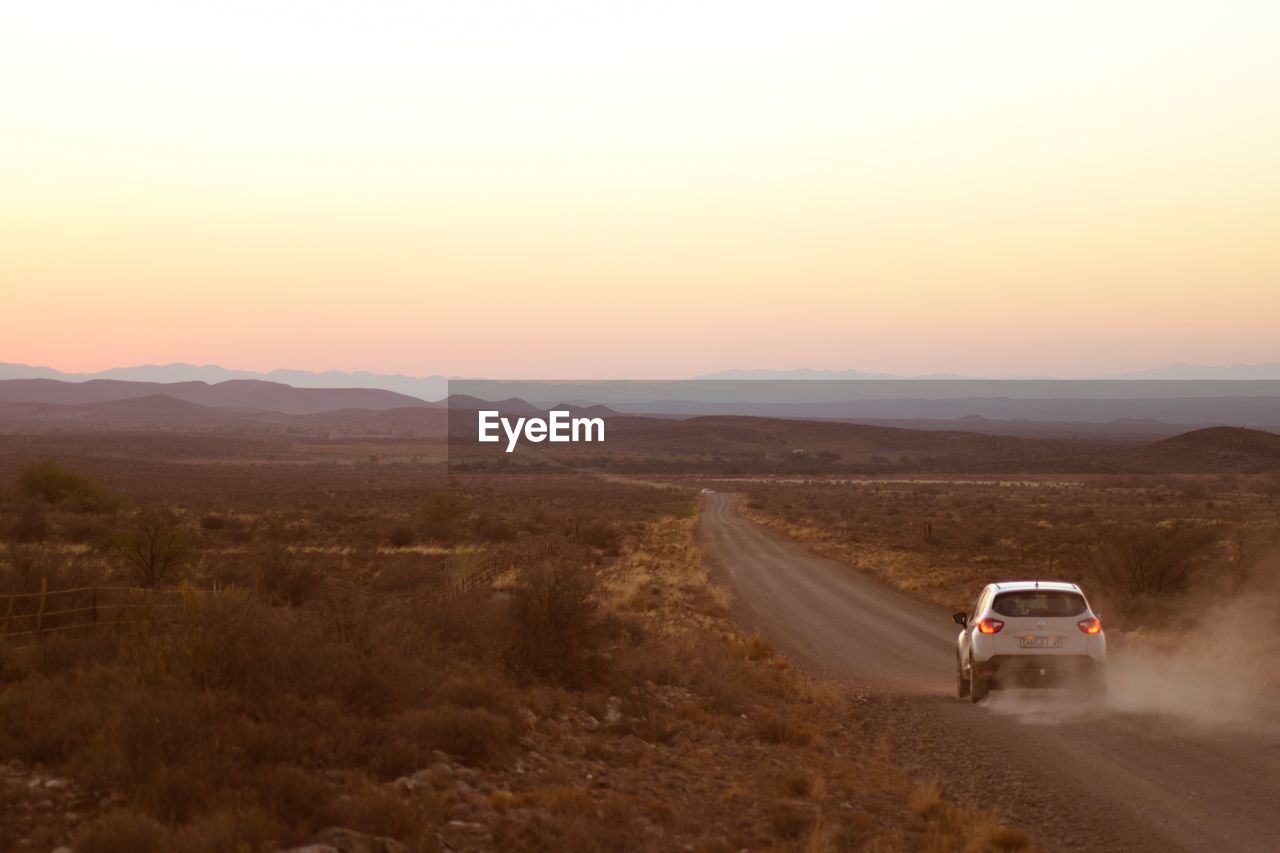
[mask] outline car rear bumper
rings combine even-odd
[[[1021,649],[1017,635],[1001,633],[996,635],[974,634],[972,652],[974,659],[980,663],[998,658],[1011,657],[1045,658],[1086,656],[1100,663],[1105,662],[1107,646],[1105,635],[1101,634],[1090,636],[1067,636],[1064,640],[1064,648],[1051,650]]]
[[[987,660],[975,664],[981,675],[994,687],[1051,687],[1099,675],[1104,671],[1104,664],[1086,655],[1046,655],[1019,654],[1015,655],[997,655]]]

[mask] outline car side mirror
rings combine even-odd
[[[961,612],[953,613],[953,620],[959,625],[963,627],[967,625],[967,617],[965,613]]]

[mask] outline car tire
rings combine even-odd
[[[986,681],[973,663],[972,656],[970,656],[969,663],[970,676],[969,683],[969,698],[972,703],[977,704],[987,697],[988,689],[988,685]]]
[[[956,665],[956,692],[957,698],[963,699],[968,697],[970,693],[970,681],[966,677],[965,679],[962,662],[957,654]]]

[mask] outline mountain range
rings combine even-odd
[[[439,400],[447,396],[447,377],[436,375],[417,377],[395,374],[382,374],[363,371],[312,371],[281,369],[264,372],[232,370],[215,365],[196,365],[181,363],[114,368],[94,373],[66,373],[52,368],[0,362],[0,380],[17,379],[50,379],[74,382],[81,382],[104,379],[139,382],[166,383],[200,382],[214,384],[238,380],[257,380],[283,384],[298,388],[353,388],[380,389],[424,400]]]
[[[1260,364],[1237,364],[1218,366],[1180,363],[1150,369],[1121,373],[1066,377],[1072,379],[1136,380],[1280,380],[1280,361]],[[986,378],[947,373],[908,376],[904,375],[853,370],[819,370],[803,368],[791,370],[753,369],[735,369],[700,375],[692,378],[703,380],[957,380]],[[1011,375],[991,378],[1025,380],[1044,380],[1056,378],[1044,375]]]
[[[414,376],[357,371],[315,371],[280,369],[264,372],[226,369],[220,366],[179,363],[122,367],[91,373],[68,373],[48,367],[0,362],[0,379],[51,379],[74,382],[82,382],[100,379],[161,383],[204,382],[212,385],[233,380],[258,380],[285,384],[297,388],[357,388],[380,389],[428,401],[443,399],[448,393],[448,377],[440,375]],[[1280,380],[1280,361],[1260,364],[1239,364],[1216,366],[1180,363],[1146,370],[1079,378],[1110,379],[1195,380]],[[909,378],[919,380],[957,380],[975,378],[951,373],[906,376],[889,373],[852,370],[820,370],[803,368],[791,370],[755,369],[733,369],[690,377],[701,380],[888,380]],[[1044,376],[1011,376],[1016,379],[1048,379]]]
[[[470,439],[475,430],[474,410],[492,407],[511,417],[545,416],[548,407],[609,419],[610,442],[591,451],[626,464],[697,465],[724,455],[729,466],[772,458],[839,459],[845,464],[876,464],[877,458],[926,470],[1000,470],[1098,472],[1258,472],[1280,470],[1280,436],[1273,432],[1227,427],[1194,430],[1158,422],[1069,423],[1004,421],[967,418],[872,423],[790,417],[693,414],[670,418],[621,413],[612,408],[575,401],[544,407],[515,397],[494,401],[458,394],[433,403],[379,388],[301,388],[257,380],[163,383],[110,380],[67,382],[49,379],[0,380],[0,434],[120,432],[236,433],[441,439],[453,435]]]
[[[173,400],[212,408],[269,411],[285,414],[315,414],[346,409],[357,409],[377,411],[399,408],[430,406],[425,400],[383,389],[371,388],[298,388],[283,383],[240,379],[210,384],[199,380],[168,383],[100,379],[72,382],[53,379],[0,380],[0,402],[36,404],[75,405],[97,404],[150,397],[164,397]]]

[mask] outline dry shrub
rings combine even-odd
[[[185,853],[225,853],[229,851],[265,850],[275,848],[277,840],[289,837],[288,828],[261,808],[248,806],[229,811],[221,811],[200,817],[189,824],[174,830],[172,850],[179,850]]]
[[[199,519],[199,526],[202,531],[211,532],[226,530],[230,525],[230,521],[227,516],[212,514],[206,514]]]
[[[596,803],[588,791],[582,787],[566,785],[559,785],[535,791],[534,798],[537,803],[555,814],[565,816],[585,815],[593,813],[596,808]]]
[[[433,750],[441,750],[467,764],[483,764],[504,756],[515,739],[515,729],[510,719],[482,708],[466,708],[453,705],[445,705],[428,709],[406,712],[375,733],[373,769],[381,776],[393,778],[424,766],[428,763]]]
[[[64,505],[76,511],[87,512],[107,512],[115,507],[116,501],[94,480],[55,461],[46,459],[34,461],[23,466],[19,471],[16,489],[21,496],[39,499],[51,505]]]
[[[117,534],[113,541],[114,547],[129,569],[136,583],[142,587],[154,588],[172,581],[191,555],[190,543],[177,517],[165,510],[147,509],[139,513],[129,528]]]
[[[774,651],[771,645],[762,637],[758,634],[750,637],[747,641],[747,659],[751,661],[762,661],[770,659],[774,656]]]
[[[415,555],[413,560],[401,559],[401,555],[396,555],[381,562],[376,576],[372,579],[371,588],[379,593],[404,592],[417,589],[430,581],[439,581],[440,572],[438,566],[431,565],[433,561],[420,559]]]
[[[472,525],[472,532],[478,539],[484,542],[496,543],[509,542],[515,540],[517,535],[517,530],[510,520],[487,513],[483,513],[476,518]]]
[[[391,546],[395,548],[404,548],[412,546],[416,540],[416,535],[412,527],[405,525],[397,525],[391,529],[388,535],[388,541]]]
[[[914,830],[922,837],[919,842],[921,849],[938,850],[984,850],[1011,851],[1026,850],[1032,847],[1029,836],[1023,831],[1003,826],[992,814],[965,810],[946,800],[937,781],[913,785],[907,797],[907,807],[915,822]]]
[[[9,542],[24,543],[43,542],[49,535],[52,529],[47,516],[43,509],[34,503],[28,503],[19,510],[7,527],[6,532]]]
[[[312,770],[285,764],[261,764],[254,768],[251,789],[251,799],[269,815],[276,815],[291,824],[316,825],[324,823],[328,816],[325,812],[332,793],[323,776]]]
[[[443,542],[452,542],[458,538],[461,522],[469,514],[469,502],[465,496],[449,491],[437,491],[428,494],[423,500],[420,509],[424,533],[427,538]]]
[[[796,747],[808,746],[814,740],[814,732],[810,727],[799,721],[767,711],[754,722],[753,731],[756,737],[763,742],[773,744],[783,744]]]
[[[150,816],[131,809],[121,809],[112,812],[99,821],[84,828],[74,837],[73,848],[80,853],[164,853],[173,849],[170,831],[165,826]]]
[[[769,813],[769,826],[775,836],[788,840],[798,839],[815,825],[817,818],[816,810],[806,804],[789,801],[781,801],[774,804]]]
[[[507,661],[514,672],[522,677],[542,679],[569,686],[582,686],[599,679],[603,673],[605,648],[613,633],[611,623],[602,615],[597,598],[598,581],[593,570],[583,562],[569,556],[550,560],[531,571],[527,579],[513,594],[510,611],[510,643],[507,650]]]
[[[323,584],[323,578],[308,561],[299,561],[291,551],[279,545],[272,545],[260,556],[261,566],[258,583],[259,591],[270,603],[284,605],[299,606],[311,599]]]
[[[907,803],[909,810],[914,814],[925,817],[939,814],[945,806],[940,787],[936,781],[914,786],[909,795]]]
[[[790,796],[803,798],[809,796],[814,787],[813,780],[810,776],[799,774],[796,774],[785,777],[781,782],[781,786]]]
[[[4,592],[30,593],[40,590],[42,578],[48,578],[55,573],[57,567],[49,553],[30,544],[10,543],[5,551],[8,566],[0,562],[0,583]]]
[[[517,693],[510,684],[493,673],[484,671],[476,667],[467,667],[443,681],[435,693],[434,698],[443,704],[467,708],[483,709],[515,721],[519,704]]]
[[[528,799],[540,807],[535,810],[510,811],[496,827],[492,849],[518,851],[522,853],[573,851],[577,853],[610,853],[621,850],[658,852],[672,849],[671,838],[637,831],[635,820],[638,814],[655,823],[671,823],[671,809],[665,803],[649,798],[599,792],[596,797],[583,788],[570,785],[555,785],[529,792]]]
[[[794,692],[795,684],[780,670],[747,660],[738,645],[719,638],[703,637],[692,642],[693,649],[677,659],[684,670],[682,677],[683,684],[703,697],[708,709],[716,712],[737,714],[750,710],[755,703],[753,696],[767,696],[777,698],[790,698]]]
[[[111,546],[113,531],[107,520],[108,517],[97,516],[79,515],[62,519],[60,530],[62,537],[68,541],[86,544],[98,550],[107,551]]]
[[[100,722],[100,711],[87,701],[83,686],[52,678],[22,678],[23,672],[12,672],[11,677],[18,683],[0,693],[0,753],[32,763],[57,765],[76,754],[90,738]]]
[[[422,833],[424,825],[432,819],[435,803],[423,800],[411,803],[386,787],[368,786],[335,798],[329,805],[323,822],[370,835],[388,837],[407,841],[415,839]]]
[[[609,555],[617,555],[620,550],[622,539],[621,535],[607,521],[599,520],[591,520],[578,526],[577,537],[581,542],[589,547],[599,550]]]
[[[1115,601],[1126,603],[1140,598],[1176,595],[1186,591],[1196,567],[1196,558],[1214,538],[1209,532],[1188,527],[1167,528],[1135,527],[1112,532],[1096,544],[1085,550],[1083,558],[1087,574]]]

